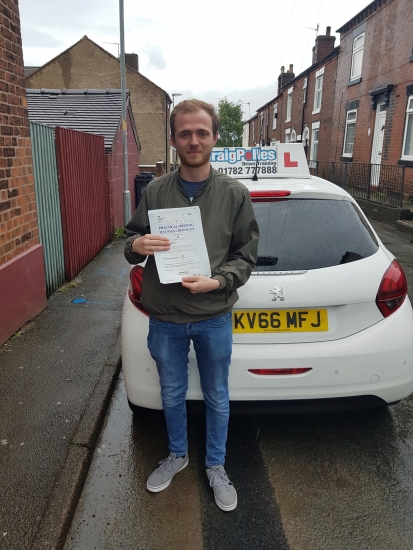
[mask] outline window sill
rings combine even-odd
[[[321,107],[320,109],[314,110],[312,111],[312,115],[319,114],[321,111]]]
[[[285,119],[285,123],[289,123],[291,120],[291,118],[290,118],[286,120]]]
[[[413,167],[413,158],[412,160],[404,159],[400,159],[399,158],[398,165],[409,167]]]
[[[347,162],[353,162],[353,158],[352,154],[351,156],[344,156],[344,155],[340,157],[340,161]]]
[[[316,169],[317,167],[317,163],[312,161],[310,161],[309,164],[309,168]]]
[[[358,77],[354,79],[349,81],[347,85],[349,87],[356,84],[360,83],[362,79],[360,78],[362,77]]]

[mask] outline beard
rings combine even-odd
[[[210,155],[211,151],[200,150],[202,151],[197,151],[198,153],[197,157],[192,157],[185,151],[177,151],[180,160],[182,165],[189,167],[194,168],[200,167],[208,163],[210,159]]]

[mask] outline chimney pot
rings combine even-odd
[[[281,68],[281,74],[284,74],[285,70],[285,68],[283,65]]]
[[[293,73],[293,64],[290,64],[289,67],[289,72],[292,73]]]
[[[326,36],[330,36],[331,30],[331,26],[327,26],[326,31]]]

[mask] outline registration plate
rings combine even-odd
[[[315,332],[328,331],[328,314],[326,309],[265,310],[234,310],[232,316],[233,333],[258,333],[281,332]]]

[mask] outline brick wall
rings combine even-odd
[[[43,248],[39,243],[33,174],[25,89],[19,13],[17,0],[0,0],[0,312],[0,345],[25,323],[39,313],[47,305],[43,255]]]
[[[331,155],[329,160],[339,160],[343,151],[346,115],[346,106],[351,102],[358,102],[353,154],[352,161],[357,162],[370,163],[371,159],[376,118],[376,110],[372,108],[370,92],[384,86],[390,85],[383,142],[382,164],[397,164],[401,156],[406,112],[406,87],[413,82],[413,61],[410,61],[413,47],[413,12],[411,0],[380,0],[372,3],[340,29],[341,33],[339,62],[338,62]],[[365,33],[361,80],[349,86],[354,35],[364,26]],[[405,195],[413,195],[413,166],[406,167],[405,178]]]
[[[0,266],[39,242],[34,187],[29,129],[23,72],[23,62],[20,31],[20,25],[17,2],[13,0],[0,0],[0,117],[1,122],[0,127]]]
[[[110,231],[113,233],[117,227],[120,228],[124,226],[124,198],[123,194],[124,190],[123,155],[123,138],[121,128],[119,128],[114,146],[112,152],[108,157],[110,192]],[[128,158],[128,178],[131,201],[131,210],[133,215],[136,203],[134,181],[135,176],[139,174],[139,151],[134,136],[131,125],[129,111],[127,114]]]

